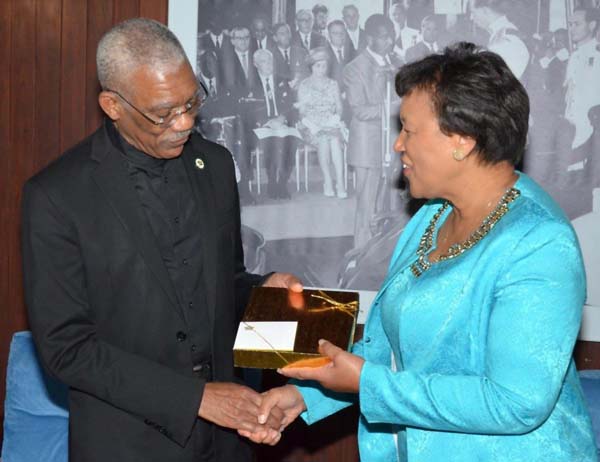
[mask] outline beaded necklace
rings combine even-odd
[[[437,257],[433,262],[438,262],[454,258],[460,255],[480,241],[508,211],[508,205],[520,196],[520,191],[515,188],[509,188],[501,198],[496,206],[484,219],[478,228],[472,232],[466,240],[452,245],[446,253]],[[417,260],[409,267],[416,278],[430,268],[432,264],[427,257],[428,252],[433,248],[433,235],[437,224],[440,218],[450,205],[449,201],[445,201],[441,208],[435,213],[420,240],[418,248],[416,252]]]

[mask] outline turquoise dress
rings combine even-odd
[[[311,382],[296,382],[308,408],[301,416],[311,424],[359,400],[360,414],[358,438],[361,462],[419,461],[469,462],[473,461],[516,462],[547,461],[560,462],[597,461],[591,424],[572,357],[572,352],[578,333],[585,296],[585,274],[577,238],[568,220],[552,199],[526,175],[520,174],[515,186],[522,194],[509,205],[509,210],[482,240],[458,257],[434,264],[417,279],[410,270],[421,236],[443,202],[431,200],[414,216],[401,235],[391,261],[388,274],[371,308],[362,340],[354,345],[353,352],[365,359],[360,379],[360,394],[348,395],[332,393]],[[438,229],[450,211],[449,207],[438,222]]]

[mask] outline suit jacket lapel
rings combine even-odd
[[[137,194],[128,176],[127,163],[111,142],[105,128],[94,140],[92,148],[92,157],[99,162],[99,166],[93,173],[94,180],[103,192],[122,225],[131,233],[131,241],[136,245],[139,252],[146,261],[147,265],[168,297],[175,309],[183,316],[181,308],[177,300],[176,293],[169,274],[165,266],[154,236],[145,216]]]
[[[212,212],[214,201],[214,191],[210,169],[210,158],[202,154],[203,146],[202,139],[198,136],[193,136],[185,146],[182,157],[186,171],[188,175],[193,193],[198,215],[198,223],[202,233],[202,240],[203,279],[204,279],[209,319],[212,326],[214,319],[214,313],[216,302],[216,277],[217,271],[213,268],[218,264],[217,253],[217,242],[215,216]]]

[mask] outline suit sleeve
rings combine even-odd
[[[371,423],[391,423],[436,430],[491,434],[521,434],[533,430],[543,423],[554,407],[570,362],[579,327],[585,294],[585,278],[581,257],[574,233],[568,225],[548,221],[530,231],[508,255],[494,290],[485,349],[485,371],[480,375],[453,375],[412,371],[392,372],[390,368],[367,361],[363,367],[360,380],[360,406],[363,416]]]
[[[31,181],[25,184],[22,211],[22,245],[25,295],[30,324],[42,363],[49,373],[70,387],[84,392],[138,417],[182,446],[188,439],[196,420],[204,385],[202,381],[181,375],[160,364],[127,352],[100,339],[93,319],[91,303],[87,294],[86,270],[81,253],[80,239],[74,226],[38,183]]]
[[[356,65],[356,60],[351,64],[347,65],[343,72],[343,78],[347,99],[351,107],[353,116],[362,121],[373,120],[380,120],[382,107],[381,101],[374,103],[370,100],[365,92],[365,88],[373,84],[370,82],[363,82],[363,80],[359,66]]]

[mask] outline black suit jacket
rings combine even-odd
[[[346,30],[346,44],[354,50],[354,54],[355,56],[365,48],[366,48],[367,44],[367,38],[366,33],[363,28],[359,28],[358,43],[358,49],[355,48],[353,43],[348,32]]]
[[[343,49],[343,58],[341,63],[337,54],[333,47],[329,43],[327,46],[327,50],[329,54],[330,58],[329,69],[328,73],[329,77],[337,81],[341,91],[342,90],[343,84],[343,71],[346,65],[347,64],[354,59],[355,56],[354,49],[351,44],[351,42],[349,47],[347,41]]]
[[[127,171],[124,159],[112,144],[104,126],[27,182],[24,189],[22,238],[25,292],[30,324],[42,363],[50,373],[70,387],[70,462],[140,461],[195,461],[194,446],[201,436],[200,431],[214,432],[215,449],[218,461],[247,460],[248,450],[233,432],[199,423],[197,414],[205,383],[193,374],[188,334],[199,327],[187,323],[185,309],[180,305],[170,278]],[[239,208],[231,155],[224,149],[193,134],[182,154],[197,205],[202,243],[203,274],[208,315],[211,334],[213,381],[233,381],[232,347],[242,306],[252,285],[259,283],[260,277],[245,272],[240,234]],[[203,169],[196,167],[196,159],[202,159]]]
[[[421,41],[406,50],[405,59],[405,63],[411,63],[419,60],[429,55],[435,53],[422,41]]]
[[[300,81],[307,77],[310,73],[306,60],[308,53],[305,48],[295,45],[291,45],[288,52],[290,64],[286,63],[284,54],[281,51],[277,46],[272,47],[271,51],[273,55],[274,73],[276,76],[289,82],[296,78]]]
[[[311,32],[310,37],[310,50],[318,47],[327,46],[327,39],[321,35],[315,32]],[[300,33],[297,30],[292,33],[292,45],[300,46],[306,49],[306,47],[301,37]]]
[[[286,80],[282,79],[277,76],[273,75],[275,104],[277,105],[278,116],[283,116],[289,126],[293,126],[297,119],[296,111],[293,107],[295,97]],[[250,108],[249,118],[252,128],[260,127],[270,119],[275,117],[274,115],[268,116],[268,112],[266,98],[260,77],[258,77],[251,94],[257,100]]]
[[[248,50],[248,75],[246,76],[239,58],[233,49],[223,55],[222,60],[222,73],[224,86],[234,95],[239,97],[246,96],[249,89],[253,87],[257,78],[257,70],[253,63],[252,53]]]

